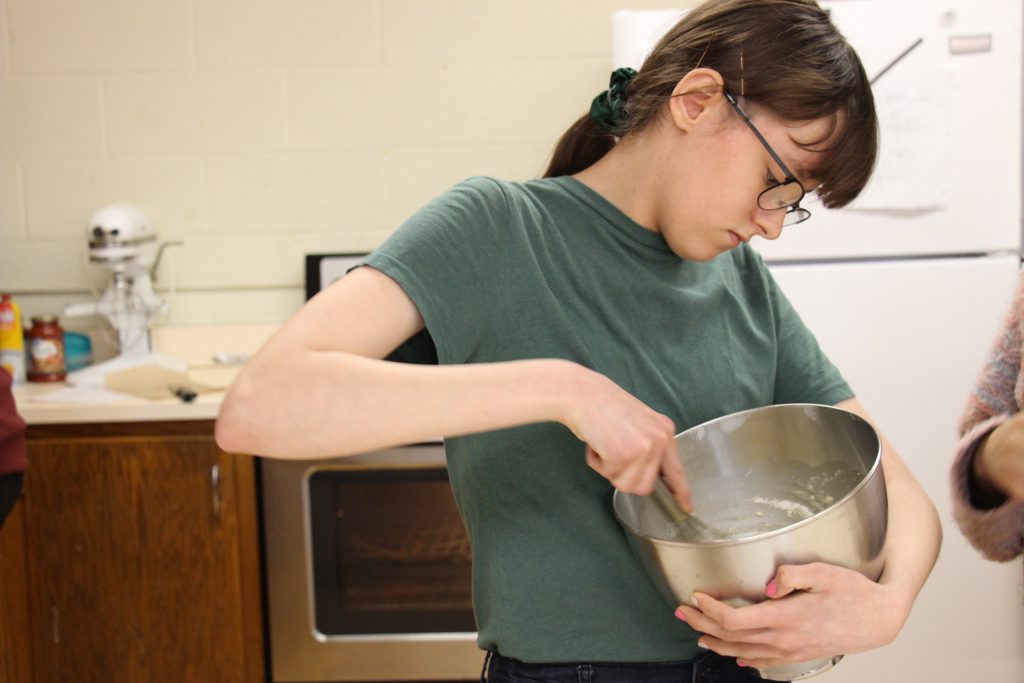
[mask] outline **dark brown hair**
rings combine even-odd
[[[858,56],[832,23],[827,12],[813,0],[709,0],[691,10],[659,41],[627,88],[626,119],[614,132],[601,128],[585,115],[575,122],[558,141],[545,177],[573,174],[597,162],[623,136],[653,123],[681,77],[698,66],[714,69],[722,75],[727,90],[789,122],[808,121],[830,116],[837,121],[842,113],[842,131],[835,139],[802,145],[824,153],[814,175],[822,183],[816,192],[826,208],[841,207],[856,197],[868,181],[876,160],[878,140],[877,121],[870,84]]]

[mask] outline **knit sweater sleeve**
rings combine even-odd
[[[12,382],[11,377],[4,369],[0,368],[0,475],[24,471],[27,465],[25,435],[25,421],[18,415],[11,387]]]
[[[1021,360],[1024,337],[1022,330],[1024,307],[1024,275],[1022,275],[1002,329],[995,341],[988,361],[979,378],[960,421],[961,437],[951,471],[953,514],[966,538],[988,558],[999,561],[1008,561],[1024,552],[1024,502],[1009,500],[994,509],[984,509],[975,506],[971,496],[972,464],[977,447],[993,430],[1019,411],[1024,380],[1021,371]]]
[[[961,530],[970,543],[990,560],[1008,561],[1024,553],[1024,502],[1009,500],[994,509],[978,508],[973,504],[971,494],[971,471],[974,452],[978,444],[993,430],[1008,419],[1010,415],[999,415],[979,423],[962,437],[951,471],[953,507],[953,514]]]

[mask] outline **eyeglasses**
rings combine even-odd
[[[727,91],[723,91],[724,96],[752,131],[785,175],[783,180],[770,186],[759,194],[757,198],[757,205],[764,210],[772,210],[787,209],[782,224],[788,226],[803,222],[811,216],[810,211],[799,206],[805,195],[805,189],[760,132],[732,95]]]

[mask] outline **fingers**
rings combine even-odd
[[[797,647],[789,649],[778,646],[774,641],[765,643],[740,640],[725,640],[709,635],[702,635],[698,642],[701,647],[712,651],[723,656],[736,658],[739,665],[763,670],[783,666],[797,662],[804,662],[829,655]]]
[[[645,495],[650,493],[653,489],[654,481],[658,476],[660,467],[657,460],[647,461],[640,459],[633,461],[623,462],[604,457],[591,447],[587,445],[586,454],[586,462],[593,470],[610,481],[615,488],[625,492]]]
[[[765,617],[761,605],[767,605],[771,610],[775,606],[770,602],[739,608],[733,608],[701,594],[697,594],[698,605],[718,617],[713,618],[700,610],[684,605],[677,610],[676,615],[702,634],[698,642],[700,646],[721,655],[743,659],[748,665],[761,667],[767,662],[800,661],[807,645],[806,641],[798,634],[781,632],[774,627],[771,619]],[[772,624],[772,626],[745,628],[751,624]]]
[[[616,430],[604,429],[586,441],[586,463],[596,472],[607,479],[618,489],[625,492],[645,495],[652,492],[655,480],[660,474],[669,451],[675,454],[674,439],[674,424],[670,419],[643,406],[631,398],[632,402],[642,406],[644,415],[635,423],[619,422]],[[689,490],[680,465],[673,475],[669,486],[675,491],[682,491],[682,502],[688,502]]]
[[[741,658],[749,665],[752,660],[759,661],[778,661],[779,654],[775,648],[768,645],[745,642],[734,642],[722,640],[709,635],[704,635],[699,640],[700,647],[711,650],[716,653],[723,656]]]
[[[802,661],[835,651],[852,651],[842,632],[844,621],[837,614],[852,615],[850,607],[845,603],[835,606],[842,586],[852,597],[845,602],[859,605],[864,602],[848,579],[858,578],[873,588],[877,585],[854,571],[821,563],[806,565],[783,565],[765,587],[765,595],[771,599],[741,607],[734,607],[701,592],[695,593],[688,602],[677,609],[676,616],[701,633],[702,645],[721,655],[742,658],[751,666],[762,668],[783,662]],[[779,600],[785,596],[791,596],[789,600]]]
[[[631,466],[627,466],[622,475],[617,481],[616,486],[622,490],[645,495],[650,493],[653,489],[655,480],[659,475],[660,469],[660,462],[654,458],[653,459],[639,460]]]
[[[705,632],[717,634],[762,631],[776,627],[780,614],[772,602],[798,591],[812,593],[822,591],[831,586],[834,580],[833,575],[837,570],[843,572],[848,571],[823,563],[813,563],[805,565],[782,565],[765,588],[765,593],[771,600],[742,607],[733,607],[705,593],[697,592],[689,599],[693,606],[684,605],[679,608],[690,625]]]
[[[607,479],[621,491],[645,495],[650,493],[670,450],[674,453],[675,425],[670,418],[654,410],[605,376],[592,372],[584,376],[587,380],[585,390],[580,391],[561,420],[586,446],[586,462],[596,472]],[[672,489],[678,492],[683,502],[687,502],[688,490],[680,470],[671,474]]]
[[[689,600],[697,606],[682,605],[675,613],[697,630],[720,637],[730,634],[730,639],[734,639],[742,634],[744,638],[750,637],[753,643],[759,641],[758,634],[764,634],[773,625],[770,615],[764,614],[765,610],[761,606],[769,603],[761,603],[740,608],[733,607],[702,593],[695,593]]]
[[[692,497],[692,490],[686,477],[684,469],[680,460],[676,443],[674,438],[667,449],[661,464],[660,471],[680,508],[685,511],[692,513],[694,509]]]
[[[776,599],[784,597],[796,591],[813,591],[821,588],[828,579],[829,566],[821,563],[812,563],[805,565],[782,565],[777,571],[775,576],[766,586],[765,593],[769,598]]]

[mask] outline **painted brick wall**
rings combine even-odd
[[[170,304],[164,323],[281,322],[301,304],[302,254],[314,251],[369,250],[382,241],[410,212],[458,180],[477,173],[522,180],[540,174],[554,141],[606,84],[611,61],[611,16],[614,10],[671,7],[693,2],[614,0],[167,0],[0,0],[0,290],[13,291],[27,313],[59,312],[65,303],[94,296],[106,283],[106,273],[87,263],[85,224],[95,210],[117,200],[137,204],[151,213],[161,239],[185,242],[165,253],[157,285]]]

